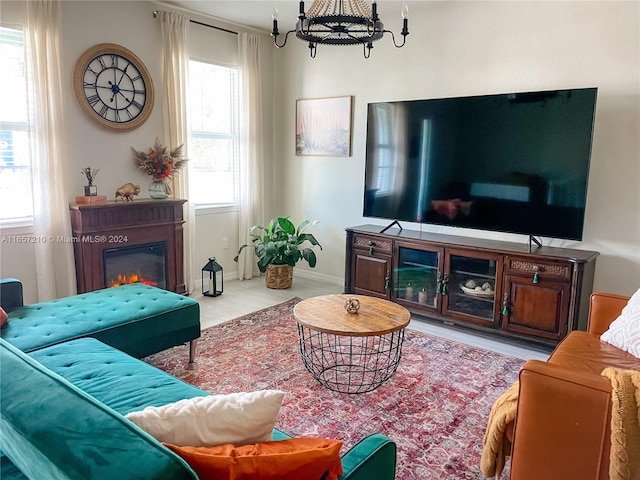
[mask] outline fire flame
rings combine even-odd
[[[140,275],[136,274],[125,275],[119,274],[116,280],[112,280],[109,285],[109,287],[116,287],[122,285],[134,283],[141,283],[152,286],[156,286],[158,285],[156,281],[146,279]]]

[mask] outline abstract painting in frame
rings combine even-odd
[[[336,97],[312,99],[299,99],[296,103],[296,156],[351,156],[352,104],[352,95],[343,97]]]

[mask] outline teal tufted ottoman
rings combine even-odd
[[[196,300],[158,288],[142,284],[129,284],[36,304],[17,307],[9,312],[9,325],[0,331],[3,338],[21,350],[28,352],[76,338],[93,337],[134,357],[141,358],[190,341],[190,361],[194,360],[196,339],[200,336],[199,304]],[[4,306],[6,298],[1,298]],[[23,303],[19,298],[18,305]]]

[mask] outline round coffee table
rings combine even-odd
[[[405,328],[410,320],[410,313],[406,308],[383,299],[359,295],[326,295],[303,300],[294,307],[294,316],[297,322],[300,352],[305,366],[312,376],[328,389],[343,393],[364,393],[376,389],[390,378],[396,371],[400,360]],[[343,306],[347,298],[357,299],[361,304],[357,313],[348,313]]]

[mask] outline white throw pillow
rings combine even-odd
[[[161,407],[147,407],[141,411],[127,413],[126,417],[159,441],[180,446],[212,446],[230,443],[238,446],[272,440],[272,433],[285,393],[277,390],[264,390],[255,392],[207,396],[181,400]]]
[[[617,347],[630,353],[636,357],[640,358],[640,288],[631,297],[618,318],[612,322],[608,329],[600,336],[601,340]]]

